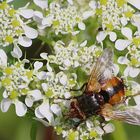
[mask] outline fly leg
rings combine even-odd
[[[75,131],[79,125],[85,121],[87,120],[81,120],[75,124],[73,128]]]
[[[106,122],[104,116],[100,115],[99,116],[100,118],[99,123],[100,121],[100,126],[104,132],[104,134],[106,134],[106,130],[105,132],[103,123]]]
[[[83,89],[87,84],[88,83],[84,83],[79,89],[70,89],[70,91],[79,91],[83,90]]]

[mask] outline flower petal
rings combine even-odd
[[[19,59],[20,58],[22,57],[22,52],[20,48],[19,48],[17,44],[15,44],[14,47],[13,51],[11,53],[12,56]]]
[[[128,23],[127,18],[123,17],[122,16],[121,21],[122,25],[124,26]]]
[[[25,104],[20,101],[17,100],[13,103],[15,104],[16,114],[19,116],[24,116],[26,114],[27,110],[27,108]]]
[[[33,101],[37,101],[43,99],[43,95],[42,95],[40,90],[36,89],[34,90],[32,90],[28,92],[28,95],[32,97],[33,99]]]
[[[128,2],[129,3],[135,7],[140,10],[140,1],[138,0],[127,0]]]
[[[136,96],[134,96],[135,103],[138,105],[140,105],[140,95]]]
[[[117,38],[117,36],[115,32],[109,32],[109,37],[112,42],[114,42]]]
[[[48,58],[48,53],[42,53],[41,52],[40,57],[47,60]]]
[[[25,34],[28,38],[33,39],[35,39],[38,35],[38,34],[37,30],[34,29],[28,26],[23,26],[24,32],[25,30]]]
[[[140,69],[138,68],[136,68],[130,67],[129,74],[130,77],[135,78],[137,75],[138,77],[139,72],[140,74]]]
[[[4,90],[3,94],[3,98],[7,98],[8,96],[8,94],[6,90]]]
[[[126,78],[129,74],[130,67],[128,66],[127,66],[124,71],[124,75]]]
[[[119,72],[119,66],[116,64],[114,64],[113,69],[114,75],[116,76]]]
[[[85,30],[86,27],[84,23],[83,22],[79,22],[81,23],[78,23],[78,28],[82,30]]]
[[[28,38],[25,36],[20,36],[18,40],[18,42],[21,46],[26,47],[30,47],[32,44],[32,40]]]
[[[120,56],[118,59],[118,63],[121,64],[128,64],[129,62],[130,61],[126,58],[128,57]]]
[[[83,41],[80,45],[80,47],[85,47],[87,44],[87,40]]]
[[[53,22],[53,17],[54,19],[53,15],[50,15],[48,16],[44,18],[43,17],[42,24],[43,25],[47,27],[50,27],[51,26]]]
[[[133,20],[132,23],[138,28],[138,32],[140,36],[140,13],[137,13],[137,15],[136,13],[134,17],[133,15]]]
[[[97,6],[97,2],[93,0],[89,2],[89,7],[93,9],[94,10],[95,10]]]
[[[43,83],[41,84],[43,91],[47,91],[48,90],[48,86],[47,83]]]
[[[132,38],[132,30],[130,28],[126,27],[125,27],[121,29],[121,33],[126,37],[131,40]]]
[[[44,118],[44,116],[40,113],[39,108],[38,106],[35,110],[35,115],[36,117],[42,119],[40,118]]]
[[[52,72],[52,69],[50,65],[49,66],[49,61],[46,66],[47,66],[47,70],[50,72]]]
[[[60,106],[56,104],[52,104],[51,107],[51,111],[58,116],[61,116],[62,114]]]
[[[64,73],[59,79],[59,80],[62,85],[66,85],[67,83],[67,77]]]
[[[1,104],[1,111],[3,112],[7,112],[12,102],[10,99],[7,98],[2,100],[0,106]]]
[[[31,18],[32,16],[33,18],[34,11],[31,9],[20,9],[19,14],[20,12],[20,15],[27,19]]]
[[[51,111],[50,112],[50,107],[49,102],[45,101],[47,102],[45,102],[39,106],[39,110],[42,115],[44,115],[44,116],[49,122],[49,123],[53,125],[54,123],[54,117]]]
[[[67,0],[69,4],[73,5],[73,0]]]
[[[0,49],[0,68],[6,67],[7,65],[7,56],[4,50]]]
[[[106,124],[103,128],[104,129],[106,133],[110,133],[114,131],[115,129],[114,125],[111,123]]]
[[[128,40],[118,39],[115,43],[115,47],[116,49],[121,51],[128,47],[131,43],[132,42]]]
[[[41,24],[42,23],[43,15],[40,11],[35,11],[33,17],[34,20],[39,24]]]
[[[43,9],[44,9],[48,7],[48,0],[33,0],[36,5]]]
[[[28,107],[32,107],[33,103],[33,98],[31,96],[27,96],[25,99],[25,103]]]
[[[106,37],[107,35],[105,31],[102,31],[98,33],[96,37],[96,38],[98,42],[102,42]]]
[[[93,11],[91,10],[87,11],[86,10],[83,14],[83,18],[84,20],[88,18],[93,15]]]
[[[42,68],[43,64],[42,62],[36,61],[34,64],[34,69],[36,70],[40,70],[38,69]]]

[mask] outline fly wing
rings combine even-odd
[[[87,93],[89,92],[96,91],[100,90],[100,83],[101,83],[105,80],[111,78],[112,74],[113,60],[113,50],[108,48],[106,48],[103,53],[97,60],[94,65],[90,75],[90,77],[88,81],[87,87],[86,89]]]
[[[118,111],[120,110],[116,111],[113,111],[113,117],[111,118],[125,122],[129,124],[136,125],[140,125],[140,109],[139,109],[135,107],[131,107],[129,108],[128,108],[123,111]]]
[[[125,110],[114,110],[113,107],[109,107],[111,106],[107,104],[106,106],[105,104],[105,106],[101,112],[101,116],[102,115],[105,117],[116,120],[125,122],[126,123],[134,125],[140,125],[140,108],[139,110],[138,106],[133,106],[125,108]]]

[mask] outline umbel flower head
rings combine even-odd
[[[0,46],[1,46],[5,47],[11,45],[9,44],[14,44],[14,48],[15,47],[12,53],[14,57],[15,56],[19,58],[20,56],[21,58],[21,53],[22,53],[18,47],[18,45],[25,46],[23,47],[27,47],[31,46],[32,42],[31,38],[32,39],[36,38],[38,34],[36,30],[28,26],[28,21],[26,22],[25,23],[24,19],[28,19],[27,20],[33,16],[33,10],[25,8],[28,6],[26,6],[23,8],[16,10],[10,5],[5,1],[0,3],[0,31],[1,29],[0,36]],[[17,50],[20,53],[18,54],[17,55]]]
[[[56,2],[51,2],[49,6],[46,7],[46,12],[47,14],[43,17],[42,13],[38,12],[36,12],[36,14],[34,16],[35,21],[38,23],[38,27],[41,29],[48,27],[51,27],[53,31],[54,31],[57,36],[58,33],[65,34],[72,33],[74,35],[78,33],[79,33],[79,29],[81,30],[85,30],[85,24],[83,23],[83,19],[82,15],[78,10],[76,6],[68,4],[68,5],[64,7],[64,6]],[[78,25],[78,29],[74,28]],[[40,6],[39,4],[38,6]]]
[[[131,19],[133,15],[134,12],[135,14],[135,10],[127,4],[127,0],[101,0],[96,4],[98,5],[96,9],[96,13],[99,18],[101,18],[101,20],[102,28],[105,29],[109,30],[120,29],[121,27],[126,25]]]
[[[0,54],[6,57],[2,57],[1,60],[5,61],[5,63],[1,63],[0,68],[1,73],[0,80],[1,89],[3,89],[3,99],[1,102],[1,108],[2,112],[7,112],[11,104],[14,104],[16,109],[16,114],[19,116],[23,116],[26,114],[27,110],[27,108],[25,104],[27,104],[28,107],[29,103],[29,97],[32,97],[30,104],[31,106],[31,102],[33,105],[33,102],[41,99],[42,97],[41,92],[37,89],[32,87],[31,85],[32,81],[35,81],[35,78],[37,74],[39,78],[41,74],[41,73],[38,72],[38,68],[40,67],[39,63],[37,67],[35,63],[35,68],[34,70],[26,69],[24,67],[25,63],[28,63],[29,61],[25,59],[26,60],[16,62],[12,65],[8,65],[7,62],[7,57],[5,53],[6,52],[0,51]],[[23,102],[22,98],[25,98],[25,103]],[[33,96],[32,94],[33,92]]]

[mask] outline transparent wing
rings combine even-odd
[[[112,73],[113,59],[113,50],[108,48],[106,48],[101,56],[99,57],[94,65],[92,70],[91,73],[90,77],[88,81],[87,87],[87,91],[90,91],[88,92],[96,90],[98,91],[98,88],[100,88],[99,86],[101,82],[111,77]]]
[[[113,111],[113,119],[119,120],[125,122],[129,124],[136,125],[140,125],[140,109],[139,109],[135,107],[132,107],[128,108],[126,110],[122,111]]]
[[[125,108],[125,110],[113,110],[113,107],[106,107],[110,105],[106,105],[106,106],[101,112],[101,114],[105,117],[106,117],[116,120],[125,122],[129,124],[136,125],[140,125],[140,106],[138,109],[138,106],[133,106]]]

